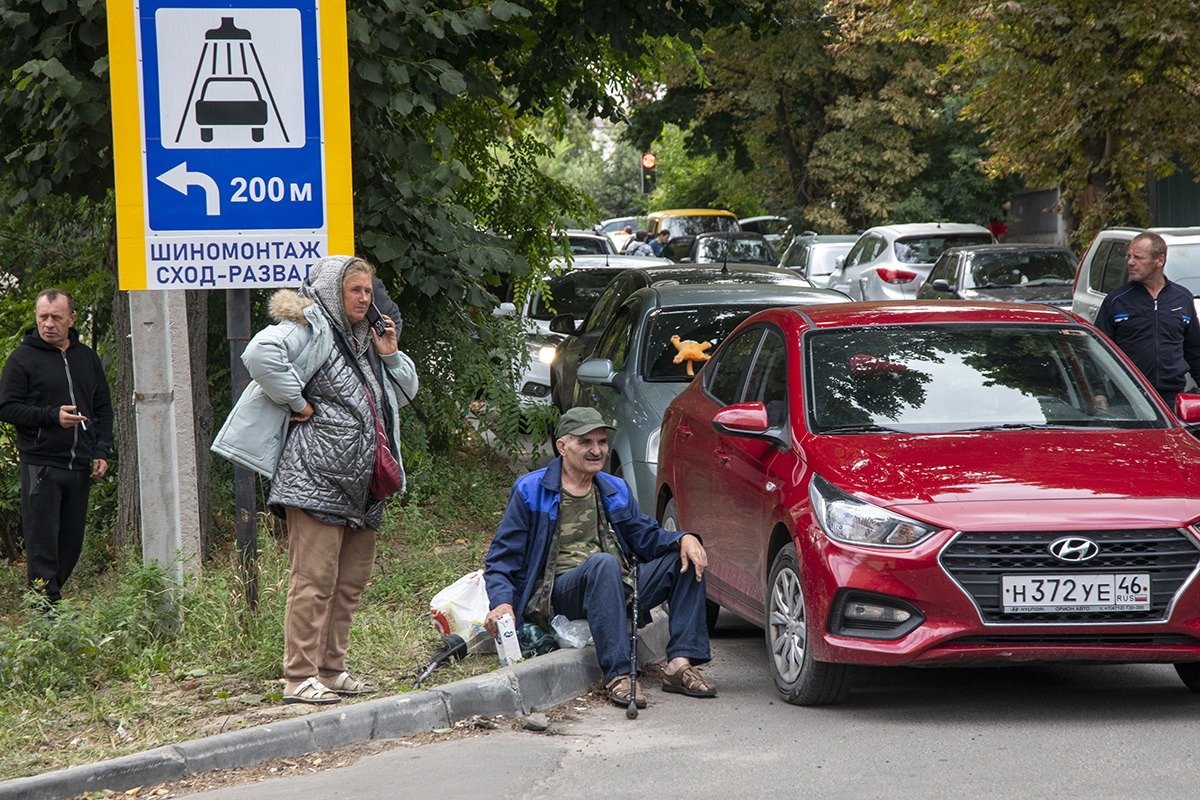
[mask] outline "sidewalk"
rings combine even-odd
[[[580,649],[564,649],[489,673],[428,690],[377,699],[255,727],[162,747],[106,761],[0,782],[0,800],[67,800],[85,792],[104,790],[122,791],[139,786],[148,786],[204,772],[253,765],[272,759],[321,752],[371,740],[394,738],[450,726],[472,716],[520,716],[559,705],[588,691],[602,677],[592,647]],[[639,632],[639,660],[644,663],[663,659],[667,636],[666,617],[658,617]]]

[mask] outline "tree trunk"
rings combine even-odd
[[[207,367],[208,351],[208,292],[201,290],[187,291],[185,296],[190,337],[189,348],[196,457],[198,510],[199,514],[201,558],[205,561],[211,553],[215,531],[215,522],[211,499],[211,452],[209,448],[213,437],[213,411],[208,389]]]

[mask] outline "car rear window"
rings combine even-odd
[[[687,235],[691,236],[701,233],[734,231],[738,230],[737,222],[735,218],[727,216],[709,215],[699,215],[695,216],[673,216],[661,218],[660,227],[669,230],[672,236]]]
[[[769,304],[705,306],[694,308],[661,311],[651,316],[645,323],[647,327],[642,376],[646,381],[687,382],[692,379],[687,374],[687,362],[674,363],[679,350],[672,341],[672,336],[678,336],[681,344],[690,340],[701,345],[708,343],[708,347],[703,349],[704,354],[710,356],[725,337],[739,324],[755,312],[775,306]],[[693,362],[693,372],[698,373],[704,362]]]
[[[570,237],[570,244],[573,254],[578,255],[599,255],[609,252],[604,239],[588,237]]]
[[[589,269],[576,271],[552,278],[548,282],[546,294],[534,297],[531,306],[530,317],[540,320],[548,320],[559,314],[570,314],[578,319],[583,317],[594,304],[610,281],[617,274],[618,270]]]
[[[756,237],[700,237],[697,249],[697,262],[716,262],[725,260],[744,263],[757,263],[774,265],[776,260],[773,250],[764,238]]]
[[[818,433],[949,432],[994,428],[1145,428],[1165,426],[1145,388],[1092,330],[1074,326],[978,325],[878,326],[813,332],[805,336],[808,412],[813,431]]]
[[[893,248],[899,262],[910,264],[933,264],[945,250],[954,247],[981,245],[993,243],[991,235],[987,233],[977,234],[952,234],[908,237],[897,239]]]

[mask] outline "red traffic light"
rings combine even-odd
[[[652,169],[656,166],[657,158],[653,152],[644,152],[641,157],[641,166],[647,169]]]

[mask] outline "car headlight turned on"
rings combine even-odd
[[[891,547],[912,547],[939,530],[939,528],[911,519],[858,499],[838,489],[820,476],[814,475],[809,488],[814,516],[824,533],[833,540],[850,544]]]
[[[557,348],[552,345],[541,345],[536,354],[537,360],[546,365],[552,365],[554,361],[557,352]]]

